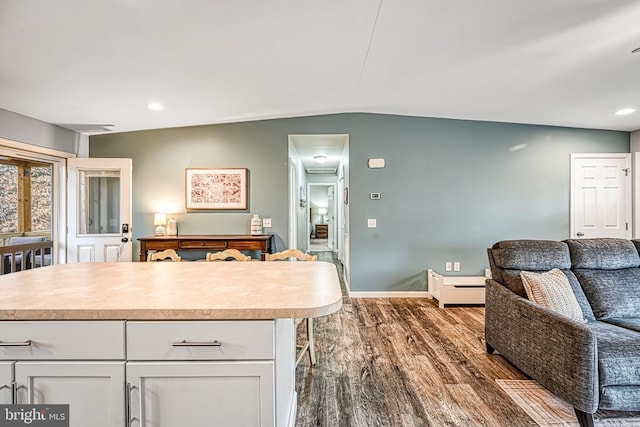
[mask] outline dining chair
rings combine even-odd
[[[150,253],[147,257],[147,262],[161,262],[163,261],[180,262],[181,258],[174,249],[167,249],[162,251]]]
[[[313,318],[303,318],[301,319],[295,319],[296,330],[300,323],[305,322],[306,326],[306,331],[307,341],[301,344],[296,344],[296,366],[298,365],[306,352],[308,351],[312,367],[316,364],[315,343],[313,333]],[[308,254],[296,249],[288,249],[283,251],[272,254],[266,254],[265,259],[267,261],[317,261],[317,256]]]
[[[301,251],[297,249],[288,249],[283,251],[272,254],[266,254],[265,259],[267,261],[288,260],[293,259],[301,261],[317,261],[317,256],[308,254]]]
[[[250,261],[251,257],[246,255],[235,249],[228,249],[218,252],[210,252],[206,254],[205,261],[209,262],[210,261]]]

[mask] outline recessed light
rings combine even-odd
[[[325,155],[315,155],[317,156],[313,156],[313,158],[316,162],[320,164],[324,163],[327,159],[327,156]]]
[[[636,110],[635,108],[627,107],[629,108],[624,108],[620,109],[615,112],[616,115],[628,115],[633,113],[637,111]]]
[[[160,111],[164,109],[163,105],[159,103],[155,102],[152,102],[147,105],[148,108],[155,111]]]

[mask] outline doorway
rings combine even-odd
[[[631,155],[627,153],[599,153],[595,154],[571,154],[571,181],[570,234],[571,238],[596,238],[605,237],[630,239],[632,235],[631,224],[632,205],[631,178]]]
[[[316,252],[323,252],[336,251],[338,247],[336,228],[336,212],[335,204],[336,184],[309,183],[309,221],[311,229],[309,235],[309,251]]]
[[[51,243],[50,252],[39,261],[43,264],[66,263],[66,203],[65,168],[67,159],[74,154],[0,138],[0,159],[4,160],[2,186],[2,196],[8,200],[14,197],[16,203],[3,203],[2,223],[0,234],[0,245],[9,245],[11,237],[43,238]],[[15,187],[12,177],[16,178]]]
[[[331,252],[343,264],[344,280],[348,289],[349,253],[349,210],[346,196],[349,183],[349,134],[291,134],[289,139],[289,247],[309,251],[319,248],[312,246],[317,235],[316,226],[317,224],[321,237],[326,230],[326,243],[321,250]],[[317,190],[326,192],[326,201],[320,204],[314,202],[312,192]]]

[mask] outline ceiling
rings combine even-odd
[[[640,112],[625,116],[613,115],[620,107],[640,107],[640,53],[631,53],[640,46],[640,0],[321,0],[234,0],[106,0],[0,0],[0,108],[87,133],[114,132],[345,112],[366,112],[635,131],[640,129]],[[148,110],[150,101],[164,104],[164,111]]]
[[[348,143],[348,135],[344,134],[325,135],[315,134],[313,135],[290,135],[289,140],[294,146],[302,164],[307,173],[326,174],[330,174],[337,175],[339,165],[344,157],[344,151],[345,147]]]

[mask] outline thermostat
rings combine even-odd
[[[379,200],[381,198],[381,194],[379,193],[370,193],[370,195],[369,195],[371,200]]]
[[[383,158],[372,158],[368,160],[368,167],[371,168],[384,168],[385,166],[385,159]]]

